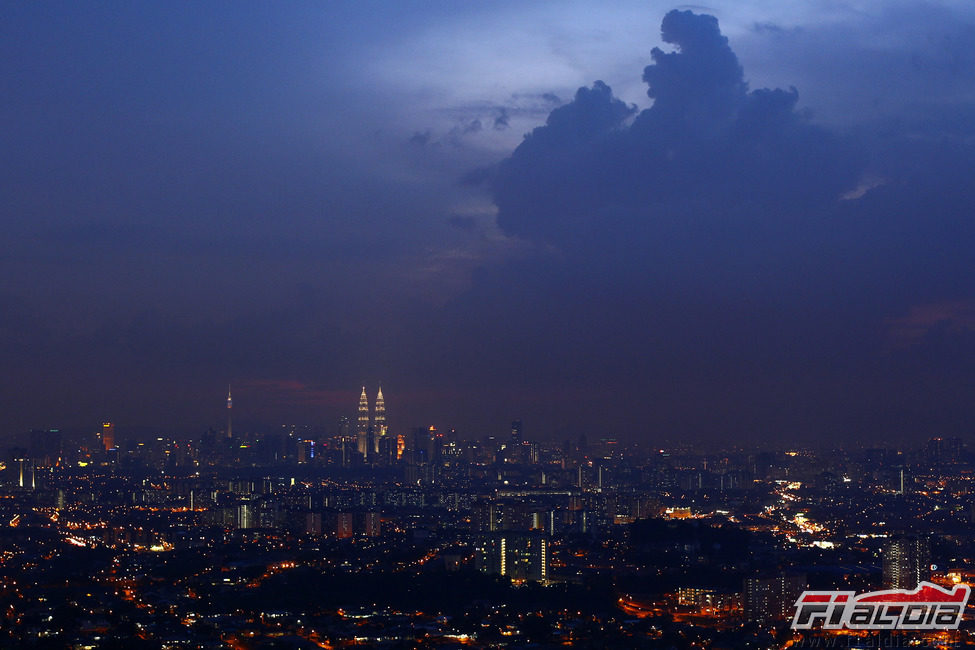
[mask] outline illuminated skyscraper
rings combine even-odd
[[[227,408],[227,421],[226,436],[228,439],[232,438],[232,405],[231,388],[228,383]]]
[[[379,452],[380,440],[384,439],[387,435],[386,414],[383,394],[380,386],[377,396],[375,406],[375,415],[374,422],[375,438],[374,442],[375,446],[374,452]]]
[[[368,399],[364,385],[359,399],[358,416],[357,441],[357,447],[359,454],[365,458],[368,452],[369,414]]]
[[[104,448],[107,452],[115,447],[114,426],[112,422],[102,422],[101,441]]]
[[[920,581],[929,579],[930,570],[930,543],[927,538],[915,536],[899,536],[888,540],[884,545],[882,550],[884,587],[894,589],[915,589]]]

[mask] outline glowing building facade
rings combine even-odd
[[[359,454],[365,458],[368,452],[368,443],[370,420],[368,399],[365,386],[363,385],[359,400],[358,413],[357,440],[357,449]]]

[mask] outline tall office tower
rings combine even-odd
[[[962,443],[960,439],[952,437],[944,438],[940,437],[936,437],[929,440],[925,448],[924,453],[927,461],[934,465],[957,462],[962,452]]]
[[[511,433],[510,440],[507,444],[505,450],[505,461],[511,463],[521,463],[525,461],[525,450],[523,447],[523,440],[522,421],[519,419],[511,422]]]
[[[102,422],[101,439],[103,447],[107,452],[115,447],[114,424],[111,422]]]
[[[894,589],[913,589],[917,587],[919,582],[929,578],[930,568],[930,543],[927,538],[915,536],[900,536],[888,540],[884,545],[882,550],[884,587]]]
[[[391,465],[397,460],[397,436],[387,435],[377,439],[378,451],[376,457],[376,461],[381,465],[386,466]]]
[[[375,403],[374,429],[375,433],[374,443],[375,445],[374,451],[378,453],[381,440],[385,438],[387,434],[386,415],[383,393],[380,386]]]
[[[443,440],[443,434],[437,431],[436,427],[432,425],[427,430],[428,437],[427,442],[427,462],[433,465],[439,465],[441,457],[442,444]]]
[[[232,407],[231,388],[228,383],[227,408],[227,423],[226,436],[228,439],[232,438]]]
[[[512,422],[511,427],[511,442],[515,445],[520,445],[522,441],[522,420],[518,419]]]
[[[376,450],[377,444],[377,440],[374,426],[370,425],[367,430],[366,447],[366,451],[364,457],[365,461],[370,464],[375,462],[377,454]]]
[[[357,448],[360,455],[366,458],[368,451],[369,413],[368,399],[364,385],[359,399],[358,416],[357,441]]]

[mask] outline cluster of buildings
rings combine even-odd
[[[108,421],[88,436],[39,431],[28,445],[11,450],[0,474],[0,569],[7,579],[0,593],[0,644],[45,636],[84,646],[114,628],[168,647],[240,647],[283,636],[325,646],[359,643],[464,644],[594,643],[611,633],[619,645],[691,643],[699,647],[790,647],[820,635],[788,629],[797,597],[806,588],[863,591],[913,587],[924,579],[951,585],[968,579],[975,556],[975,460],[959,439],[933,438],[917,449],[726,449],[703,453],[688,446],[662,449],[605,438],[550,441],[527,438],[518,419],[503,434],[472,439],[428,426],[394,434],[388,426],[381,388],[372,404],[363,388],[356,430],[344,419],[333,433],[291,426],[256,434],[233,429],[229,391],[227,428],[191,438],[120,438]],[[54,602],[65,602],[73,617],[60,621],[50,613]],[[974,638],[967,622],[948,641],[962,643]],[[349,588],[303,592],[323,580]],[[420,607],[412,583],[431,585]],[[101,606],[75,593],[101,593]],[[920,648],[936,639],[915,635]],[[259,605],[282,602],[273,612]]]

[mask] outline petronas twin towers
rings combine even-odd
[[[375,403],[374,418],[370,424],[369,402],[364,385],[359,399],[357,437],[357,450],[366,460],[370,455],[379,453],[380,442],[388,433],[384,400],[381,387],[379,388]]]

